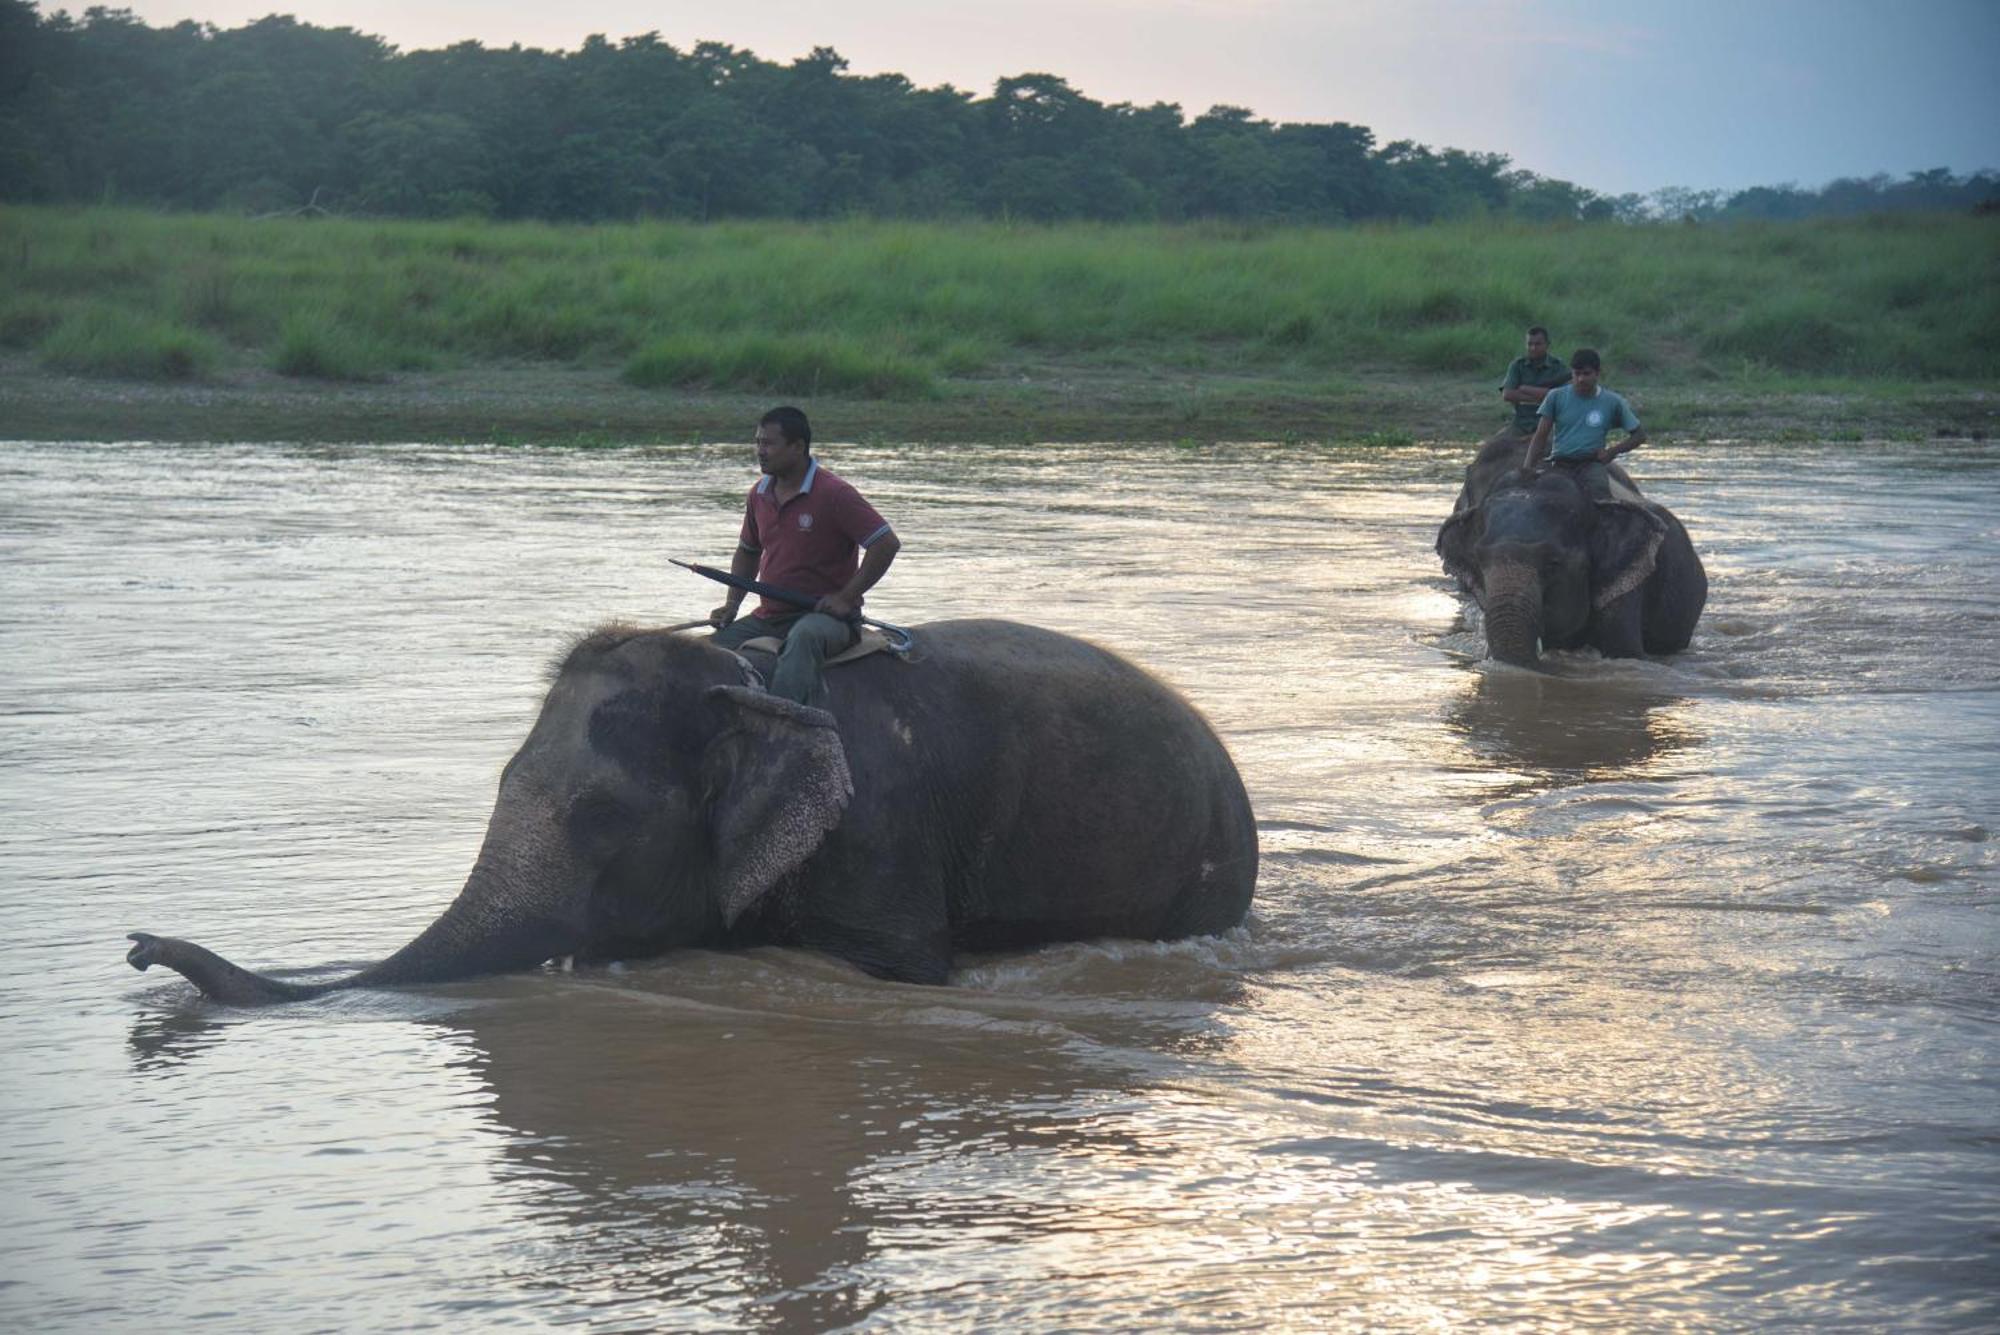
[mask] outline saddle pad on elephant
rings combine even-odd
[[[847,663],[891,648],[888,637],[871,627],[861,627],[857,642],[838,655],[825,660],[824,666],[831,667]],[[784,641],[774,636],[762,636],[745,641],[739,648],[744,651],[754,651],[776,656],[782,649]]]

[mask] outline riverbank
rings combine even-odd
[[[0,358],[0,437],[29,440],[90,440],[624,444],[748,439],[757,415],[782,395],[730,390],[649,390],[631,386],[609,368],[522,365],[404,373],[364,383],[310,382],[251,367],[197,382],[125,381],[60,374],[17,356]],[[926,399],[884,399],[838,394],[801,396],[824,439],[957,442],[1248,441],[1391,444],[1482,439],[1505,420],[1497,393],[1477,376],[1378,372],[1313,383],[1270,377],[1152,373],[1040,364],[945,383]],[[1964,384],[1800,384],[1786,387],[1666,384],[1635,378],[1615,383],[1638,404],[1654,439],[1678,441],[1901,440],[2000,436],[2000,391]]]
[[[933,440],[1475,440],[1505,419],[1495,389],[1529,322],[1549,324],[1558,350],[1598,347],[1611,385],[1635,400],[1653,433],[1681,438],[1891,438],[1991,434],[2000,386],[2000,228],[1992,220],[1931,215],[1720,227],[1447,224],[1340,228],[839,223],[549,225],[483,222],[307,221],[0,207],[0,434],[29,439],[683,440],[742,437],[760,407],[785,399],[807,404],[833,437]]]

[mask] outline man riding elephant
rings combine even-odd
[[[1605,467],[1620,455],[1640,447],[1647,435],[1625,398],[1599,384],[1601,360],[1595,349],[1581,348],[1571,356],[1572,383],[1553,390],[1543,397],[1538,412],[1538,423],[1523,460],[1523,468],[1531,473],[1553,442],[1553,465],[1569,474],[1595,500],[1611,500],[1611,478]],[[1607,444],[1609,431],[1615,426],[1629,433],[1619,443]]]
[[[788,406],[771,409],[761,420],[754,439],[762,478],[750,490],[731,573],[742,579],[753,578],[819,599],[809,612],[765,598],[751,617],[737,619],[744,594],[738,589],[709,614],[717,646],[734,650],[753,638],[772,637],[784,641],[769,683],[770,692],[803,705],[821,706],[826,698],[823,665],[855,642],[854,616],[860,611],[863,595],[883,577],[901,547],[894,530],[856,489],[811,458],[811,427],[802,410]],[[857,567],[856,554],[864,548],[866,554]]]
[[[1572,354],[1573,381],[1541,396],[1538,424],[1524,454],[1517,438],[1506,432],[1485,442],[1468,468],[1452,514],[1440,528],[1436,548],[1446,568],[1482,609],[1488,652],[1496,660],[1534,666],[1543,651],[1593,648],[1608,658],[1671,653],[1687,648],[1707,595],[1707,576],[1683,524],[1667,508],[1647,499],[1613,459],[1645,442],[1646,435],[1625,399],[1598,384],[1602,360],[1588,347]],[[1536,471],[1552,442],[1555,468]],[[1606,444],[1614,425],[1627,431],[1622,441]]]

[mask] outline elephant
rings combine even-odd
[[[461,893],[432,924],[394,954],[349,977],[310,985],[254,974],[191,942],[133,932],[130,963],[172,967],[217,1002],[252,1005],[302,998],[334,988],[431,983],[533,967],[552,959],[598,962],[645,957],[684,947],[790,946],[826,952],[886,980],[947,983],[956,951],[1001,951],[1103,936],[1166,939],[1222,933],[1245,918],[1259,861],[1254,820],[1242,781],[1222,742],[1195,708],[1149,674],[1095,644],[1005,620],[951,620],[920,627],[908,661],[881,653],[829,671],[827,710],[797,705],[750,685],[750,661],[688,634],[613,625],[584,636],[564,657],[526,741],[505,766],[483,843]]]
[[[1435,547],[1446,569],[1483,609],[1488,652],[1494,660],[1535,667],[1540,651],[1592,647],[1608,658],[1675,653],[1687,647],[1707,597],[1707,576],[1683,525],[1668,509],[1645,499],[1624,469],[1609,464],[1614,499],[1593,501],[1574,477],[1559,467],[1532,473],[1519,467],[1525,446],[1519,440],[1497,439],[1485,443],[1470,466],[1452,514],[1440,528]]]

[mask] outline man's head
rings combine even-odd
[[[1526,351],[1529,361],[1539,363],[1546,358],[1550,342],[1550,338],[1547,329],[1539,325],[1528,328],[1526,335]]]
[[[782,476],[810,457],[811,429],[806,415],[796,407],[782,406],[768,411],[760,420],[755,437],[757,457],[761,471],[776,476]]]
[[[1580,348],[1573,353],[1570,362],[1573,389],[1584,397],[1588,397],[1595,392],[1601,369],[1600,357],[1596,350],[1589,348]]]

